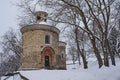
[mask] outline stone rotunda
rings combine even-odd
[[[59,69],[66,69],[66,43],[61,41],[59,41],[59,36],[60,30],[57,28],[53,26],[51,26],[47,24],[46,23],[47,19],[46,18],[48,14],[45,12],[41,11],[37,11],[35,14],[36,24],[28,25],[21,28],[22,38],[22,45],[21,62],[21,67],[19,68],[24,69],[38,69],[42,68]]]

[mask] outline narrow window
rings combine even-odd
[[[46,44],[50,44],[50,37],[51,36],[47,35],[45,37],[45,42]]]
[[[120,43],[118,43],[118,49],[120,47]]]
[[[61,57],[64,58],[64,54],[62,54]]]

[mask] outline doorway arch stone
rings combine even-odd
[[[45,47],[42,51],[41,56],[41,60],[43,67],[48,68],[54,67],[55,63],[55,53],[53,49],[54,48],[49,47]]]

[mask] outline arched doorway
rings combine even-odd
[[[54,50],[50,47],[45,47],[42,52],[41,57],[41,59],[43,67],[48,68],[53,67],[55,63],[55,59],[53,58],[55,58],[55,54]]]

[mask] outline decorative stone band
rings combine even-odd
[[[67,44],[65,42],[59,41],[59,46],[66,47]]]
[[[60,30],[57,28],[56,27],[44,24],[34,24],[32,25],[27,25],[21,28],[21,30],[20,30],[22,33],[23,35],[24,32],[36,30],[47,30],[52,31],[58,34],[60,33]]]

